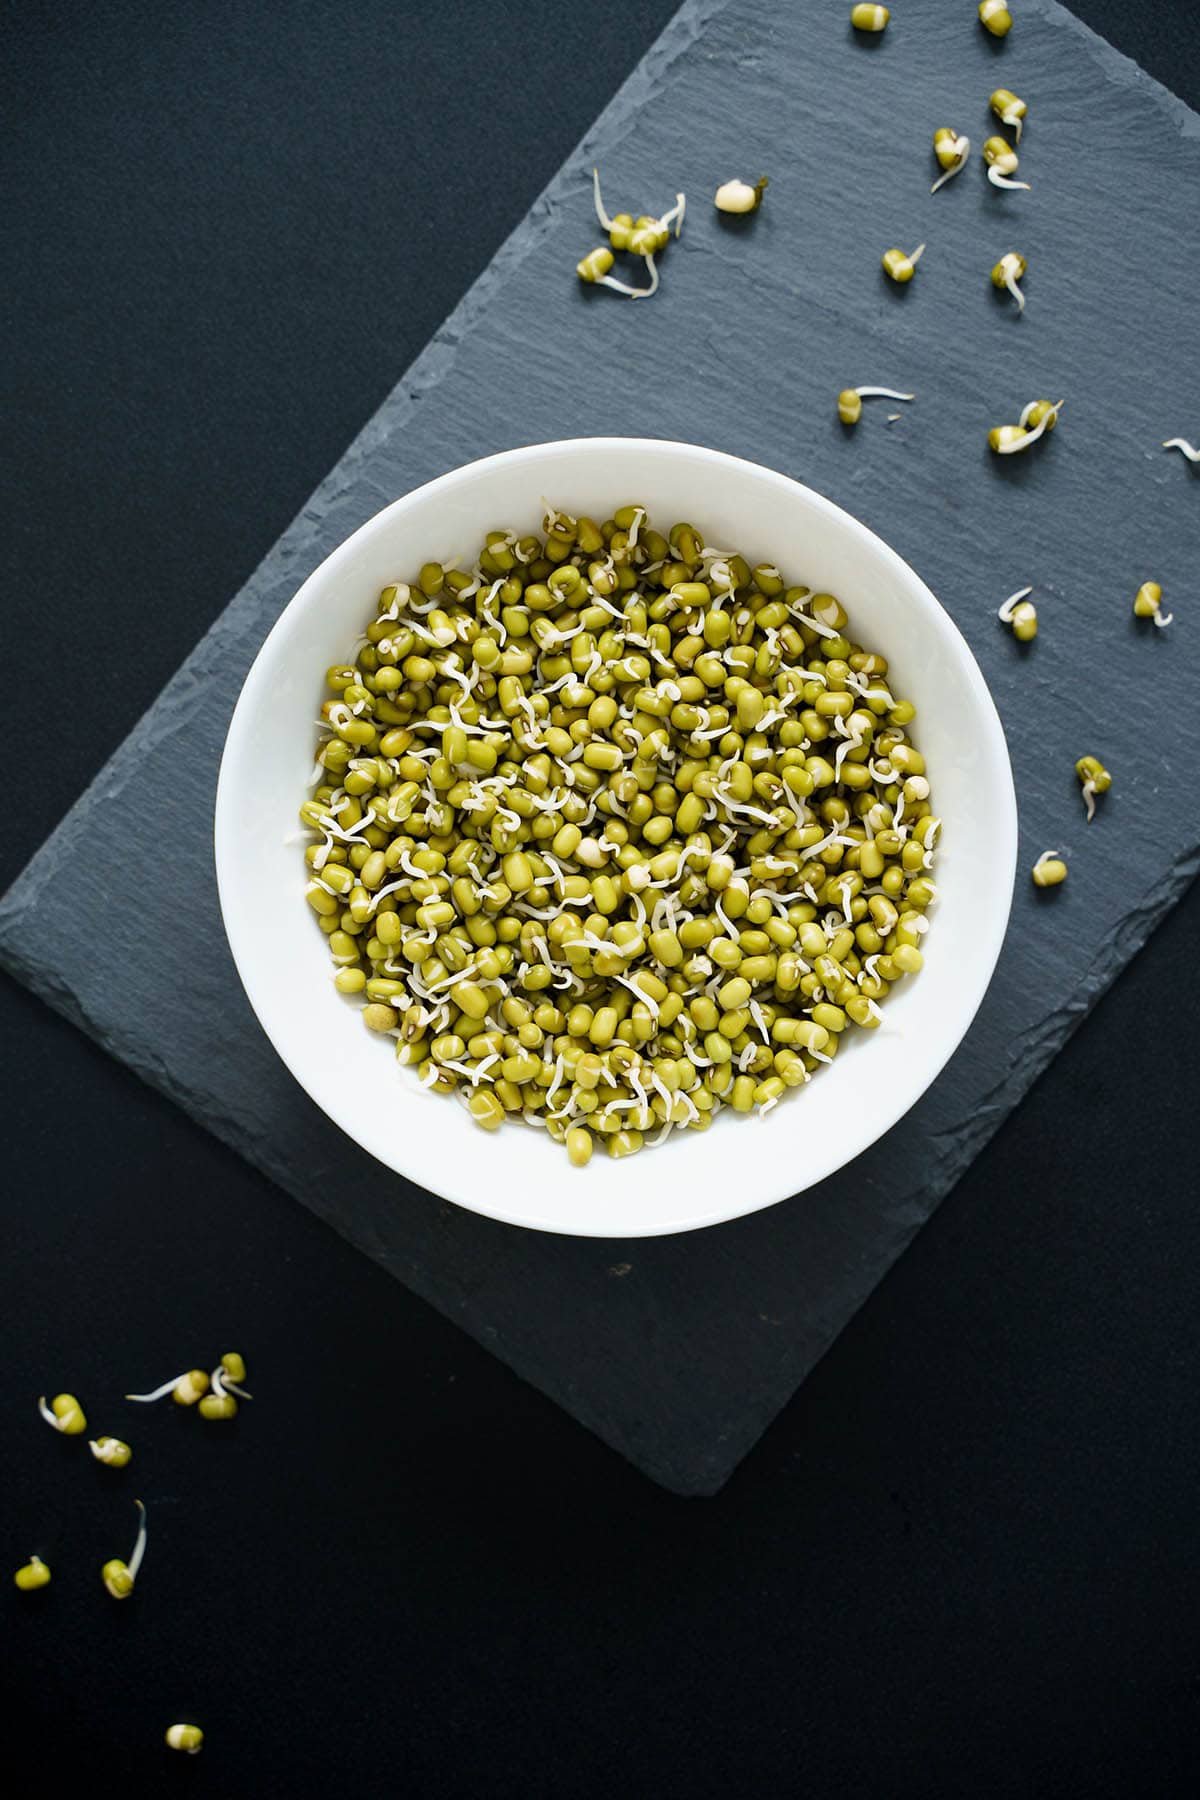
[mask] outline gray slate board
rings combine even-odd
[[[1200,862],[1197,804],[1200,484],[1161,438],[1200,433],[1200,371],[1194,337],[1200,120],[1049,0],[1025,0],[1011,38],[998,45],[939,0],[908,0],[881,41],[856,40],[843,6],[689,0],[510,241],[0,905],[0,956],[12,972],[658,1481],[689,1495],[717,1490],[1095,999],[1182,890]],[[526,1234],[465,1213],[390,1176],[353,1149],[289,1080],[248,1012],[221,934],[210,857],[210,813],[222,736],[246,667],[287,598],[330,547],[397,493],[475,456],[515,444],[590,432],[693,438],[794,473],[865,519],[924,575],[963,628],[990,679],[1008,730],[1021,803],[1023,865],[1051,845],[1071,853],[1071,881],[1050,897],[1019,883],[1012,932],[991,993],[964,1047],[924,1102],[836,1180],[768,1212],[692,1237],[620,1244]],[[663,259],[663,292],[645,307],[576,285],[572,265],[597,240],[587,173],[597,160],[611,207],[664,208],[681,187],[692,203],[683,237]],[[1030,103],[1021,161],[1033,192],[1002,195],[983,181],[977,149],[991,128],[986,95],[1002,82]],[[1068,401],[1058,432],[1034,453],[1000,463],[985,450],[985,431],[1039,395]],[[850,435],[832,417],[839,387],[870,382],[915,389],[919,400],[893,425],[878,401]],[[721,179],[771,175],[767,205],[751,221],[721,222],[707,201]],[[972,166],[931,200],[930,134],[944,122],[973,138]],[[1043,634],[1023,651],[993,617],[1006,593],[1035,583]],[[1100,753],[1116,780],[1088,830],[1071,764],[1085,750]],[[988,287],[990,265],[1011,248],[1030,261],[1026,316]],[[1129,600],[1145,577],[1159,579],[1178,615],[1167,632],[1134,625]],[[878,270],[884,248],[930,245],[910,289],[891,287]],[[112,845],[140,872],[137,918],[113,904]],[[168,797],[175,855],[155,855],[160,797]],[[173,928],[180,895],[190,908],[186,938]],[[190,998],[165,1010],[152,1001],[167,990]]]

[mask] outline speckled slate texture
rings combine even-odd
[[[686,4],[571,159],[305,509],[0,904],[0,957],[12,972],[658,1481],[683,1494],[715,1491],[1200,865],[1200,814],[1190,778],[1200,750],[1200,480],[1160,439],[1200,433],[1200,363],[1193,330],[1200,250],[1193,222],[1200,158],[1199,119],[1050,0],[1025,0],[1003,45],[981,34],[971,6],[908,0],[882,40],[858,40],[841,5]],[[841,1176],[779,1208],[702,1234],[624,1244],[526,1234],[465,1213],[388,1175],[350,1145],[291,1082],[250,1016],[222,938],[210,857],[210,819],[219,748],[242,677],[272,621],[314,564],[352,529],[395,495],[478,454],[582,431],[686,437],[780,467],[862,516],[922,573],[965,631],[991,683],[1009,734],[1021,806],[1023,866],[1049,845],[1070,853],[1072,880],[1050,897],[1019,883],[1010,938],[988,1000],[964,1047],[917,1110]],[[679,187],[692,201],[684,236],[663,259],[663,293],[648,305],[578,288],[569,271],[597,239],[588,190],[598,160],[612,207],[664,208]],[[992,125],[986,95],[1003,82],[1030,104],[1021,164],[1033,192],[1002,196],[983,181],[977,151]],[[985,431],[1040,394],[1068,401],[1055,438],[1031,455],[998,462],[985,449]],[[877,401],[851,436],[832,417],[837,389],[870,381],[917,391],[897,424]],[[765,171],[773,180],[764,210],[750,221],[719,221],[707,201],[719,180]],[[933,199],[929,136],[939,123],[967,132],[975,146],[970,168]],[[1036,584],[1043,634],[1022,650],[993,618],[1000,599],[1027,581]],[[1116,777],[1096,825],[1086,830],[1071,763],[1085,749],[1100,753]],[[1025,318],[988,286],[991,263],[1012,248],[1030,261]],[[1133,623],[1129,599],[1146,577],[1161,581],[1177,618],[1165,633]],[[930,246],[908,291],[880,276],[884,248]],[[112,844],[140,874],[136,918],[113,904]],[[167,794],[176,853],[167,861],[152,848]],[[167,927],[186,896],[187,937]],[[155,1006],[162,992],[188,993],[188,1005]]]

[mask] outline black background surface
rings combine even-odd
[[[1009,1122],[719,1498],[687,1503],[661,1492],[13,984],[0,985],[4,1067],[3,1539],[12,1568],[36,1548],[56,1571],[45,1594],[3,1593],[4,1693],[50,1793],[88,1792],[519,1797],[609,1795],[1155,1795],[1189,1791],[1200,1768],[1197,1507],[1196,955],[1200,892],[1194,889]],[[0,627],[9,745],[0,886],[17,873],[447,313],[674,10],[667,0],[505,4],[60,4],[6,8],[8,270],[3,284],[9,508]],[[1080,0],[1081,15],[1194,105],[1200,100],[1200,47],[1186,6]],[[260,1397],[230,1428],[108,1399],[237,1347]],[[136,1463],[117,1474],[36,1423],[33,1395],[77,1390],[95,1429],[131,1437]],[[131,1548],[136,1493],[151,1509],[147,1575],[120,1608],[100,1588],[98,1564]],[[190,1717],[207,1728],[204,1755],[185,1762],[160,1747],[166,1724]],[[113,880],[136,907],[136,870]]]

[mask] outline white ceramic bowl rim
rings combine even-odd
[[[995,967],[1006,930],[1016,863],[1016,804],[1002,727],[981,673],[956,626],[913,570],[868,528],[815,491],[765,467],[703,447],[656,439],[586,438],[516,448],[456,469],[397,499],[358,528],[312,572],[274,625],[249,671],[229,727],[216,794],[215,853],[220,904],[235,964],[252,1007],[285,1066],[329,1117],[384,1165],[474,1211],[530,1228],[601,1237],[656,1235],[706,1226],[768,1206],[829,1176],[878,1139],[915,1103],[952,1055],[974,1017]],[[575,1172],[545,1134],[514,1126],[486,1135],[452,1102],[426,1094],[371,1041],[379,1075],[361,1059],[367,1034],[344,1001],[346,1043],[334,1052],[326,1034],[342,1030],[329,1008],[328,959],[303,900],[296,846],[278,858],[295,820],[312,745],[301,721],[314,718],[324,667],[347,654],[382,580],[367,588],[361,574],[415,516],[461,511],[466,496],[478,521],[476,543],[500,518],[530,529],[489,492],[520,491],[530,518],[547,491],[558,505],[599,490],[645,501],[661,521],[656,492],[698,493],[691,516],[704,532],[721,508],[779,519],[773,535],[791,542],[799,530],[828,547],[812,559],[846,570],[839,581],[813,578],[802,549],[788,555],[788,576],[840,592],[857,638],[884,650],[918,705],[917,736],[926,752],[940,812],[943,794],[954,788],[963,804],[936,870],[941,890],[943,858],[950,862],[954,889],[938,901],[925,971],[889,997],[885,1026],[861,1040],[764,1122],[719,1118],[708,1133],[680,1133],[662,1148],[618,1164],[598,1154],[586,1170]],[[301,929],[311,938],[311,962],[281,984],[262,919],[287,910],[294,951],[304,956]],[[319,634],[326,613],[340,618],[325,660],[297,669],[289,657],[295,638]],[[248,775],[274,746],[281,772],[267,796],[256,795]],[[349,1058],[377,1090],[364,1109],[344,1077]],[[388,555],[389,566],[416,567],[416,545]],[[248,867],[247,841],[270,839],[258,866]],[[929,738],[940,732],[953,755],[931,753]],[[728,1130],[761,1133],[749,1141],[717,1140]],[[423,523],[413,529],[428,546],[437,534]],[[279,891],[289,867],[297,874],[293,892]],[[971,795],[981,798],[987,817],[975,818]],[[888,1020],[899,1026],[886,1055]]]

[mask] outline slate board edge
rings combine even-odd
[[[929,1216],[945,1201],[954,1185],[1092,1009],[1095,1004],[1200,871],[1199,838],[1184,859],[1174,864],[1122,919],[1117,929],[1103,942],[1086,980],[1076,986],[1063,1007],[1043,1020],[1036,1039],[1012,1065],[978,1110],[974,1130],[954,1133],[955,1152],[949,1161],[933,1164],[931,1186],[944,1190],[930,1203],[924,1189],[909,1198]],[[214,1107],[204,1110],[198,1088],[181,1089],[165,1068],[147,1070],[144,1045],[136,1045],[138,1068],[126,1058],[122,1037],[98,1026],[49,966],[23,953],[0,937],[0,962],[51,1007],[247,1161],[274,1179],[272,1160],[229,1114]],[[410,1266],[403,1271],[403,1283],[411,1292],[465,1330],[483,1348],[499,1356],[521,1378],[568,1411],[574,1419],[628,1459],[630,1450],[610,1436],[604,1417],[575,1391],[526,1372],[526,1358],[491,1327],[478,1329],[469,1312],[444,1309],[426,1287],[421,1269]],[[683,1463],[641,1444],[635,1468],[680,1497],[709,1497],[719,1492],[783,1407],[785,1400],[765,1427],[759,1419],[732,1448],[727,1434],[719,1467],[709,1453]],[[825,1354],[845,1325],[827,1335],[794,1376],[798,1387]],[[358,1249],[355,1235],[335,1220],[316,1215]],[[905,1238],[905,1250],[926,1220],[916,1221]]]

